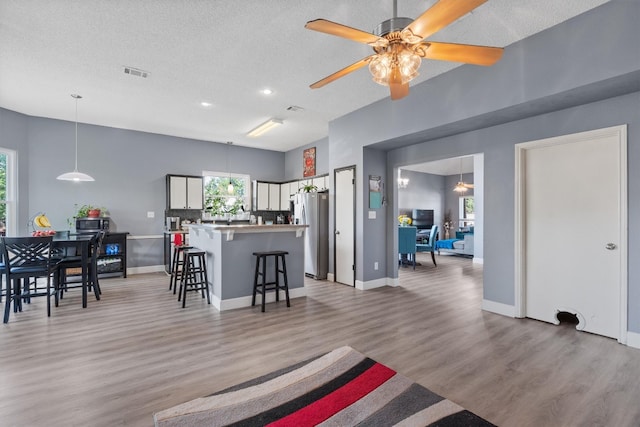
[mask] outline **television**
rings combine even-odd
[[[419,230],[422,229],[431,229],[434,224],[434,210],[430,209],[431,210],[417,209],[413,209],[411,217],[412,217],[412,225],[416,226]]]

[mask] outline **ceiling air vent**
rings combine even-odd
[[[287,111],[300,112],[304,111],[304,108],[303,108],[299,106],[292,105],[292,106],[287,107]]]
[[[150,72],[139,69],[134,68],[125,66],[124,68],[123,66],[124,73],[127,74],[138,77],[145,78],[149,77],[150,76]]]

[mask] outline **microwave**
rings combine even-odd
[[[92,232],[103,231],[108,232],[110,227],[110,219],[107,217],[103,217],[91,218],[88,217],[84,218],[76,218],[76,232]]]

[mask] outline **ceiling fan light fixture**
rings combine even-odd
[[[418,70],[421,64],[421,60],[420,56],[405,48],[398,56],[398,64],[402,78],[402,84],[407,83],[419,75]]]
[[[372,59],[369,64],[369,70],[372,75],[373,81],[379,84],[384,85],[388,85],[389,78],[391,70],[391,54],[387,53],[381,53]]]
[[[458,182],[452,191],[460,193],[464,193],[469,189],[465,186],[464,182]]]
[[[405,47],[397,44],[387,51],[377,54],[369,63],[369,70],[372,75],[373,81],[382,85],[389,86],[390,83],[395,84],[406,84],[419,75],[418,70],[421,64],[421,57]]]
[[[278,119],[272,118],[261,124],[255,128],[250,131],[246,136],[253,137],[258,137],[262,135],[272,129],[283,124],[284,121],[282,119]]]

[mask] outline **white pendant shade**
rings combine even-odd
[[[77,181],[94,181],[94,178],[84,173],[83,173],[76,171],[72,172],[63,173],[57,177],[58,180]]]
[[[57,179],[61,180],[78,182],[85,181],[94,181],[94,178],[89,175],[82,173],[78,171],[77,163],[78,153],[78,128],[77,109],[77,105],[78,99],[82,98],[81,96],[76,94],[70,95],[75,99],[76,103],[75,122],[75,168],[73,172],[64,173],[58,176]]]

